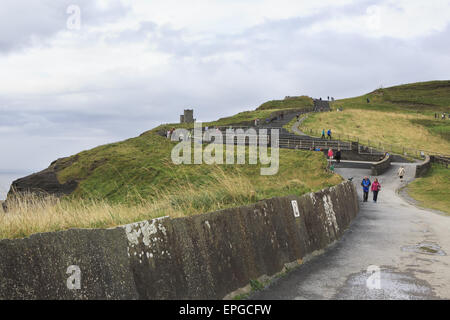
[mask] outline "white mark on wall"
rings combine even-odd
[[[336,216],[333,208],[333,204],[330,196],[329,195],[325,195],[323,196],[324,208],[327,218],[328,226],[334,226],[335,231],[338,232],[339,228],[336,220]]]
[[[125,226],[126,235],[129,243],[132,247],[139,244],[139,240],[142,236],[142,241],[147,248],[150,245],[152,237],[151,236],[157,233],[158,229],[166,236],[166,228],[162,224],[156,225],[156,224],[159,219],[155,219],[150,222],[146,221],[130,224]],[[153,240],[156,241],[157,237],[153,237]]]
[[[309,195],[312,201],[313,205],[317,204],[316,203],[315,193],[314,195],[314,193],[309,193]]]
[[[296,218],[300,217],[300,213],[298,208],[298,204],[296,200],[292,200],[291,203],[293,209],[294,217]]]

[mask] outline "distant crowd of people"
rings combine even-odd
[[[447,113],[445,112],[440,115],[437,113],[435,113],[435,119],[439,119],[439,117],[443,120],[444,120],[448,117],[449,120],[450,118],[450,112],[447,116]]]

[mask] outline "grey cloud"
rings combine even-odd
[[[107,41],[122,45],[125,51],[127,43],[147,41],[154,48],[171,56],[169,71],[160,76],[131,74],[115,78],[113,69],[106,74],[98,74],[98,87],[86,85],[76,92],[62,92],[57,95],[29,97],[0,97],[1,116],[0,127],[5,126],[25,128],[21,134],[11,133],[3,137],[0,146],[11,156],[6,159],[0,159],[0,168],[12,168],[15,162],[7,159],[22,159],[16,163],[27,168],[46,165],[58,156],[68,155],[99,144],[132,137],[161,123],[177,122],[180,114],[185,107],[194,107],[196,119],[208,121],[252,109],[270,99],[282,98],[287,95],[307,94],[316,97],[332,96],[341,98],[363,94],[382,84],[386,86],[409,82],[448,78],[450,71],[449,43],[450,29],[430,36],[406,41],[389,37],[373,38],[353,33],[324,32],[312,35],[304,32],[312,25],[327,20],[330,16],[345,14],[342,10],[334,9],[308,18],[298,18],[267,22],[234,35],[210,35],[208,40],[194,42],[185,40],[189,34],[187,30],[172,29],[168,26],[160,26],[150,21],[142,23],[138,31],[126,31]],[[369,1],[346,9],[350,17],[365,10],[366,6],[375,2]],[[238,53],[237,59],[223,57],[223,53]],[[102,79],[108,79],[111,88],[101,88]],[[92,34],[88,41],[95,41],[101,34]],[[23,159],[27,152],[39,159]],[[34,145],[40,145],[42,152]]]
[[[113,21],[125,15],[129,9],[122,4],[120,0],[114,0],[108,1],[108,8],[104,9],[98,6],[95,1],[89,0],[42,0],[38,1],[18,0],[2,2],[0,9],[0,53],[9,53],[14,50],[18,50],[35,44],[35,42],[43,42],[53,35],[65,29],[68,17],[67,8],[71,5],[78,5],[81,10],[82,25],[99,25],[104,23]]]

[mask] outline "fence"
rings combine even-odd
[[[432,155],[445,158],[450,158],[450,156],[439,153],[434,151],[426,150],[420,150],[406,147],[402,145],[395,144],[389,143],[385,143],[373,140],[367,139],[367,140],[352,136],[346,134],[334,133],[333,138],[337,140],[342,141],[357,142],[359,145],[359,153],[364,154],[384,154],[385,152],[389,152],[393,154],[398,154],[409,157],[418,158],[423,158],[425,154]],[[321,131],[310,129],[302,131],[306,134],[308,134],[313,137],[321,137],[322,133]]]
[[[431,158],[431,162],[440,164],[448,168],[448,167],[450,163],[450,157],[438,156],[432,156]]]
[[[316,150],[317,148],[322,149],[327,149],[331,148],[334,149],[339,149],[343,150],[348,151],[352,150],[352,146],[350,142],[332,141],[325,140],[323,141],[319,140],[307,139],[296,139],[283,138],[279,139],[279,148],[298,149]]]
[[[283,132],[284,128],[280,127],[272,127],[266,128],[262,127],[236,126],[223,126],[215,128],[220,130],[221,133],[225,133],[227,128],[235,130],[240,129],[244,130],[253,129],[258,133],[260,129],[267,129],[267,133],[270,137],[271,131],[278,129],[282,133],[279,140],[281,148],[298,149],[314,149],[318,148],[325,149],[331,148],[345,150],[352,150],[352,143],[358,143],[358,152],[361,154],[380,155],[386,152],[414,158],[423,158],[427,154],[431,156],[435,156],[442,163],[448,166],[450,156],[427,150],[421,150],[410,148],[400,145],[388,143],[384,143],[368,139],[364,140],[354,136],[337,133],[331,135],[335,140],[316,139],[322,136],[321,131],[309,129],[303,132],[314,138],[301,138],[301,136],[295,134]],[[226,143],[225,138],[223,143]]]

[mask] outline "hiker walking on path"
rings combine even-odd
[[[400,179],[400,181],[403,181],[403,177],[405,176],[405,170],[403,166],[401,166],[398,171],[398,175]]]
[[[330,128],[327,133],[329,140],[333,139],[332,138],[331,135],[332,133]]]
[[[363,202],[367,202],[368,201],[369,189],[371,185],[371,183],[370,179],[366,176],[361,183],[361,185],[363,188]]]
[[[373,200],[375,203],[377,202],[378,194],[381,189],[381,187],[380,183],[379,183],[377,178],[375,178],[375,180],[372,185],[371,189],[373,193]]]
[[[322,137],[320,138],[325,139],[325,129],[323,129],[322,132]]]
[[[341,158],[341,151],[339,147],[335,155],[336,163],[339,164],[340,164]]]

